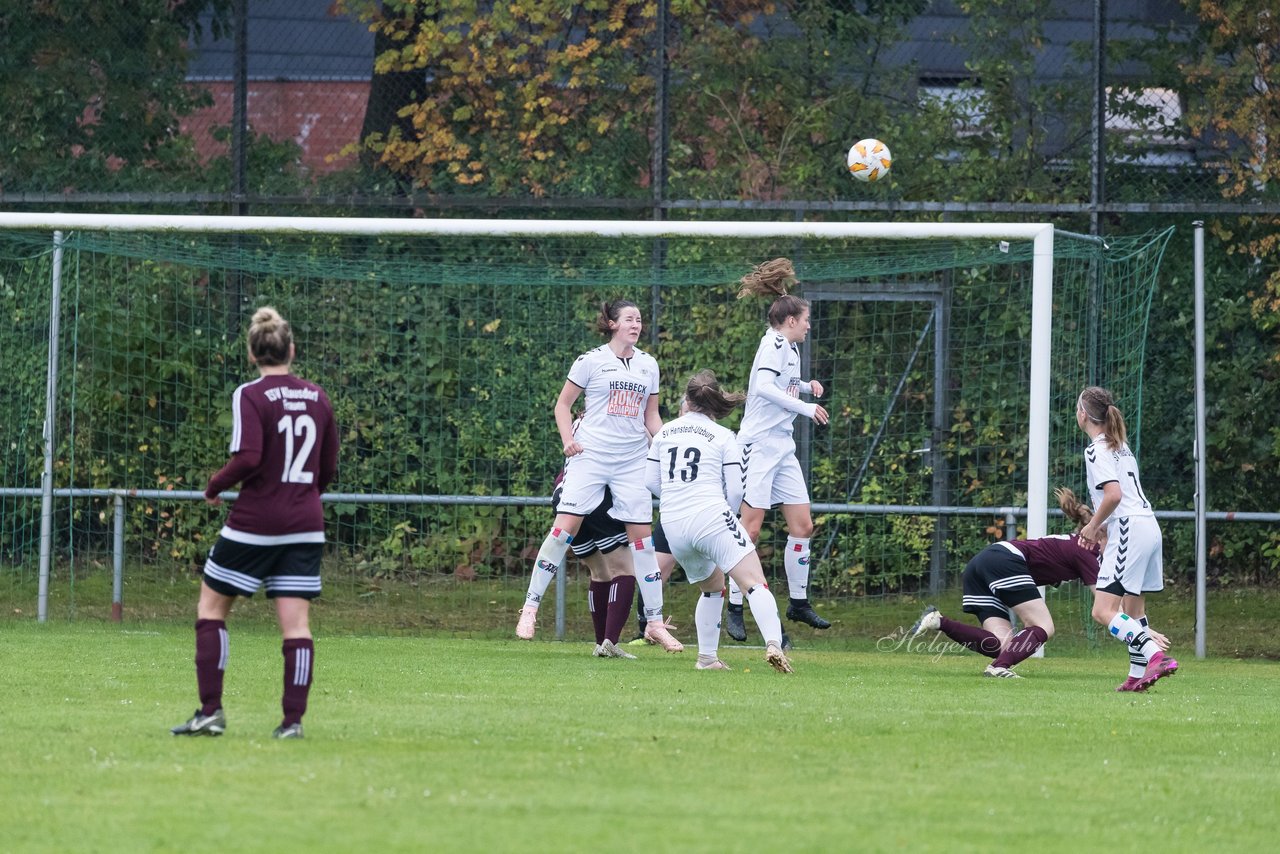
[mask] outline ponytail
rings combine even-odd
[[[754,267],[752,271],[741,279],[737,297],[741,299],[754,296],[775,296],[768,313],[768,322],[773,329],[782,326],[788,318],[801,316],[809,307],[809,303],[802,298],[788,293],[788,289],[797,283],[794,267],[788,258],[777,258]]]
[[[717,421],[729,414],[735,408],[743,404],[746,398],[744,394],[726,392],[722,390],[714,373],[708,369],[699,372],[691,377],[686,387],[685,400],[690,410],[701,413]]]
[[[1054,491],[1054,495],[1066,517],[1076,524],[1077,530],[1081,529],[1091,521],[1093,515],[1091,510],[1079,500],[1071,489],[1064,487],[1059,487]]]
[[[1079,398],[1079,404],[1083,409],[1088,420],[1103,427],[1103,434],[1109,448],[1118,449],[1127,443],[1127,430],[1123,414],[1115,404],[1112,394],[1104,388],[1095,386],[1084,389]]]
[[[787,295],[789,286],[796,284],[796,275],[792,262],[786,258],[777,258],[754,267],[751,272],[741,278],[737,297],[741,299],[753,296],[768,296],[779,297]]]

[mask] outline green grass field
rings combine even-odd
[[[333,573],[325,574],[323,597],[312,605],[312,625],[318,635],[358,635],[443,636],[497,639],[510,638],[523,601],[527,582],[524,578],[463,582],[449,580],[419,584],[381,579],[375,581]],[[1208,591],[1207,651],[1210,656],[1280,659],[1280,640],[1275,615],[1280,612],[1280,587],[1239,588],[1233,587]],[[961,617],[959,589],[952,589],[935,600],[903,595],[891,598],[815,599],[815,605],[834,625],[819,636],[801,626],[794,634],[802,646],[812,641],[827,649],[863,650],[873,648],[875,640],[913,622],[926,602],[936,603],[950,616]],[[160,572],[144,567],[129,567],[124,574],[124,619],[126,624],[165,622],[192,624],[200,580],[194,572]],[[100,568],[77,572],[72,580],[61,566],[50,583],[48,609],[49,623],[104,622],[111,618],[111,573]],[[1156,626],[1173,640],[1176,654],[1185,658],[1193,648],[1195,632],[1193,592],[1187,584],[1171,584],[1167,591],[1147,597]],[[1067,584],[1059,591],[1049,591],[1049,604],[1059,629],[1052,646],[1054,653],[1099,648],[1103,641],[1088,638],[1088,595]],[[36,611],[37,587],[35,573],[0,572],[0,633],[8,622],[33,622]],[[585,604],[585,576],[581,571],[569,573],[566,628],[568,638],[585,639],[592,636]],[[680,581],[666,587],[667,613],[686,629],[684,637],[691,638],[692,615],[698,594],[696,588]],[[274,627],[273,607],[260,596],[236,603],[235,624]],[[540,634],[551,633],[555,612],[548,606],[540,619]]]
[[[316,674],[304,741],[274,742],[268,735],[279,720],[280,645],[265,621],[234,622],[225,703],[230,728],[222,738],[177,739],[167,733],[196,706],[190,626],[169,621],[119,625],[90,621],[41,625],[9,619],[0,624],[0,737],[6,764],[0,779],[0,849],[7,851],[987,851],[1000,849],[1137,851],[1266,850],[1274,833],[1280,793],[1280,664],[1182,656],[1183,669],[1145,695],[1116,694],[1126,663],[1119,645],[1068,645],[1022,665],[1023,681],[980,679],[982,658],[930,648],[868,643],[861,649],[829,649],[814,641],[794,652],[796,674],[779,676],[762,663],[760,650],[728,645],[729,673],[696,673],[691,651],[675,657],[644,646],[637,661],[595,660],[584,643],[346,634],[318,638]]]

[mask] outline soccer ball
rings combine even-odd
[[[886,176],[890,170],[892,160],[890,151],[884,143],[874,138],[867,138],[855,143],[848,152],[847,163],[850,174],[856,179],[863,182],[874,182]]]

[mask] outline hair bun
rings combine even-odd
[[[269,331],[283,322],[283,318],[275,308],[271,306],[265,306],[256,310],[252,318],[252,322],[253,326],[261,328],[265,331]]]

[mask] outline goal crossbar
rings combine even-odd
[[[179,216],[121,214],[0,212],[0,230],[177,232],[311,234],[389,236],[435,235],[515,237],[522,236],[587,236],[649,238],[678,237],[860,239],[987,239],[1032,240],[1053,232],[1052,223],[923,223],[862,222],[821,223],[793,222],[670,221],[622,220],[557,220],[402,218]]]

